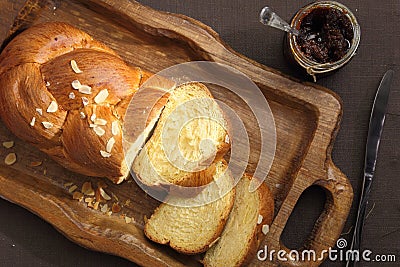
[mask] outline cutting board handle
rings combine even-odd
[[[339,237],[342,232],[353,198],[353,192],[351,184],[345,175],[329,160],[327,172],[327,177],[315,181],[313,185],[321,186],[326,192],[326,201],[324,209],[314,226],[312,233],[303,248],[293,255],[299,254],[301,256],[296,259],[293,258],[283,262],[281,261],[279,265],[302,267],[319,266],[327,257],[330,249],[337,249],[337,252],[332,251],[332,255],[336,255],[339,259],[339,251],[347,246],[346,241],[341,240],[341,244],[336,248],[335,247]],[[281,249],[289,253],[294,250],[290,250],[280,242]],[[313,255],[314,251],[316,256],[314,261]],[[307,255],[311,255],[309,259]],[[304,253],[304,257],[301,255]]]

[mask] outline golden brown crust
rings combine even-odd
[[[107,177],[118,184],[130,173],[125,163],[122,145],[122,125],[127,107],[140,86],[151,75],[138,68],[131,68],[110,49],[101,43],[94,40],[87,34],[65,23],[51,22],[32,27],[15,37],[6,47],[0,56],[0,116],[7,127],[18,137],[36,146],[62,165],[74,171],[90,176]],[[76,80],[82,85],[90,86],[90,93],[81,92],[71,85]],[[150,116],[157,116],[162,108],[162,103],[149,109]],[[107,90],[108,96],[102,101],[95,102],[95,98],[101,90]],[[78,73],[71,67],[71,61],[75,61],[82,72]],[[119,132],[112,134],[112,124],[117,121]],[[111,137],[115,141],[110,152],[106,147]],[[139,96],[146,99],[154,93],[145,91]],[[52,101],[56,103],[56,110],[47,112]],[[159,94],[165,94],[165,90],[158,88]],[[97,119],[104,120],[99,123],[93,120]],[[100,151],[104,151],[112,155],[105,154]],[[143,130],[147,123],[143,123]]]
[[[256,226],[253,236],[251,244],[249,246],[248,252],[246,256],[237,266],[245,266],[249,264],[256,254],[259,248],[260,242],[265,239],[265,235],[262,231],[263,225],[271,225],[273,220],[274,214],[274,199],[272,193],[264,181],[261,186],[256,190],[259,195],[260,201],[260,209],[259,213],[263,218],[261,223]],[[244,175],[249,179],[254,179],[250,175],[246,174]]]
[[[223,206],[224,208],[217,218],[203,218],[204,220],[208,219],[209,220],[218,221],[218,225],[216,229],[214,229],[213,234],[203,245],[195,248],[187,244],[187,246],[181,246],[175,242],[180,239],[178,237],[169,239],[161,231],[156,233],[148,229],[150,227],[151,221],[153,218],[157,217],[157,220],[164,220],[165,218],[158,215],[161,209],[170,208],[168,204],[164,203],[157,207],[153,213],[151,217],[146,223],[144,228],[144,232],[147,237],[151,240],[157,243],[161,244],[168,245],[175,250],[181,253],[190,255],[203,253],[209,249],[219,238],[223,230],[233,206],[235,198],[236,189],[233,187],[228,193],[219,199],[214,201],[219,201],[223,202]],[[213,168],[208,175],[212,177],[212,181],[214,179],[213,177],[216,173],[218,168],[221,168],[228,173],[223,175],[228,175],[231,184],[233,181],[230,172],[227,168],[227,164],[225,159],[213,164]],[[198,209],[198,207],[181,207],[182,210]],[[193,233],[193,240],[196,239],[196,236],[203,233]],[[212,214],[213,210],[209,208],[207,214]],[[204,207],[210,207],[214,204],[210,203]],[[190,212],[184,212],[181,214],[190,214]],[[202,212],[197,212],[196,216],[200,214],[201,216]]]

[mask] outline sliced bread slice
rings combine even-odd
[[[274,201],[272,195],[264,182],[255,192],[249,192],[249,188],[251,177],[245,174],[236,187],[236,193],[235,202],[228,220],[220,238],[206,253],[203,262],[204,266],[240,266],[245,264],[253,258],[264,235],[268,232],[269,226],[272,222],[274,211]]]
[[[221,159],[230,147],[226,121],[220,108],[205,85],[198,83],[187,83],[177,87],[171,93],[152,136],[147,142],[133,163],[133,170],[141,182],[146,186],[173,185],[192,187],[201,186],[209,183],[213,176],[203,174],[212,163]]]
[[[171,247],[179,252],[186,254],[195,254],[204,252],[219,238],[233,205],[234,201],[235,190],[233,186],[233,179],[224,162],[220,161],[216,165],[214,177],[215,182],[206,187],[200,194],[193,198],[186,198],[174,196],[170,196],[168,203],[162,203],[155,211],[145,224],[144,233],[152,241],[162,244],[167,244]],[[213,198],[218,200],[210,202]]]

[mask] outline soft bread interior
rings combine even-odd
[[[213,186],[208,186],[199,194],[193,198],[186,198],[174,196],[170,196],[168,203],[162,203],[146,223],[144,231],[148,238],[160,244],[168,244],[177,251],[187,254],[192,254],[204,252],[218,238],[221,233],[234,201],[235,190],[233,189],[233,179],[227,169],[226,165],[222,162],[217,162],[215,170]],[[212,199],[218,199],[210,203],[207,203]]]
[[[193,178],[196,173],[202,171],[213,162],[221,158],[229,147],[229,140],[227,132],[227,124],[217,103],[212,97],[205,85],[198,83],[189,83],[177,87],[171,94],[166,104],[153,134],[135,160],[133,166],[134,171],[142,182],[149,186],[164,184],[172,184],[186,186],[195,186],[204,185],[210,181],[203,180],[199,185],[200,181]]]
[[[204,266],[240,266],[250,257],[249,253],[253,252],[258,246],[258,236],[263,234],[261,231],[263,224],[271,224],[273,213],[273,200],[268,189],[264,183],[257,191],[249,192],[250,179],[245,175],[239,182],[236,188],[236,193],[235,202],[230,215],[220,239],[207,252],[203,260]]]

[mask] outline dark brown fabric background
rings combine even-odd
[[[400,146],[400,13],[400,0],[384,0],[380,1],[342,0],[353,11],[361,24],[362,40],[357,55],[348,65],[333,75],[319,80],[318,84],[325,86],[339,94],[343,101],[344,114],[340,132],[334,145],[333,158],[338,167],[350,178],[355,191],[355,200],[358,200],[360,187],[368,122],[374,96],[380,80],[385,71],[390,68],[395,69],[395,78],[393,83],[390,102],[380,149],[375,179],[368,209],[370,213],[366,221],[362,246],[371,250],[376,254],[396,254],[397,264],[365,263],[361,266],[400,266],[400,260]],[[223,40],[237,51],[261,63],[293,76],[297,75],[286,63],[282,54],[282,45],[283,33],[261,25],[258,21],[258,14],[263,5],[269,5],[285,19],[289,20],[294,13],[310,0],[287,1],[279,0],[262,1],[258,0],[161,0],[142,0],[139,2],[161,10],[184,14],[199,20],[210,26],[219,33]],[[48,224],[29,212],[4,200],[0,200],[0,266],[135,266],[132,263],[120,258],[86,250],[70,242]],[[299,247],[309,232],[323,205],[324,194],[319,188],[311,188],[300,201],[285,230],[283,241],[291,248]],[[342,236],[350,242],[351,234],[346,234],[354,223],[356,205],[353,204],[352,210]],[[0,11],[2,25],[9,25],[12,20],[12,13]],[[326,262],[322,266],[342,266],[343,263]],[[13,1],[0,0],[0,7]],[[2,36],[7,29],[1,28],[0,33]]]

